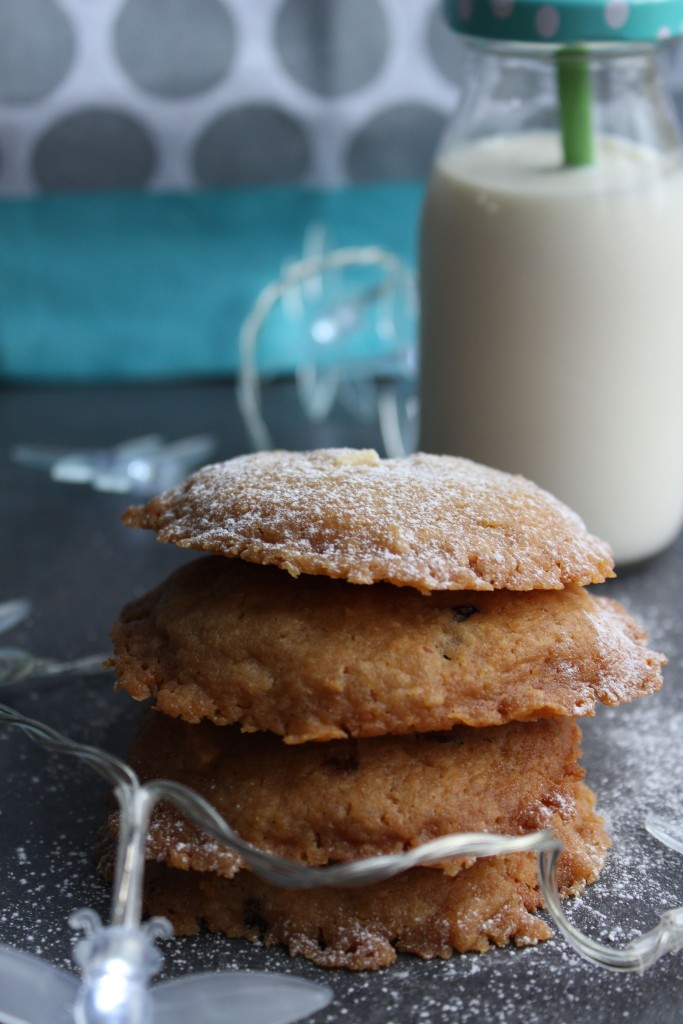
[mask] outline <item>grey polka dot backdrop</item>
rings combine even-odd
[[[251,184],[297,183],[323,186],[365,181],[419,178],[425,174],[444,123],[457,104],[462,85],[464,48],[443,21],[438,0],[0,0],[0,195],[28,195],[41,192],[123,189],[176,190]],[[663,59],[676,93],[683,93],[683,52],[678,42]]]
[[[441,19],[438,0],[0,0],[0,194],[8,196],[46,192],[121,189],[177,190],[249,184],[341,185],[348,182],[423,177],[444,123],[458,101],[460,46]]]

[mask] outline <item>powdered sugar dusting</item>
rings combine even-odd
[[[337,996],[334,1004],[315,1019],[322,1024],[338,1024],[342,1021],[368,1021],[374,1024],[479,1024],[483,1020],[509,1024],[522,1020],[527,1024],[598,1024],[624,1020],[638,1024],[673,1024],[679,1020],[678,996],[683,984],[683,956],[669,956],[643,977],[612,974],[583,962],[559,937],[524,950],[508,948],[425,963],[403,956],[395,967],[375,975],[332,974],[290,960],[275,951],[241,948],[239,965],[287,970],[334,985]],[[587,780],[595,791],[614,844],[602,877],[580,897],[566,904],[575,923],[600,941],[621,944],[653,926],[664,909],[683,905],[683,881],[680,856],[659,846],[643,829],[647,811],[669,813],[683,821],[683,758],[680,739],[683,735],[682,646],[679,616],[653,598],[646,602],[637,575],[603,589],[623,602],[651,629],[651,642],[669,655],[664,691],[622,708],[601,708],[594,719],[582,720]],[[203,948],[211,963],[224,962],[232,946],[213,937]]]
[[[598,598],[598,609],[593,613],[589,613],[595,633],[594,642],[599,674],[596,691],[601,701],[608,705],[621,704],[637,695],[652,693],[660,688],[660,668],[666,661],[665,655],[647,649],[647,635],[638,622],[629,615],[624,607],[615,601]]]
[[[642,977],[609,973],[582,962],[560,937],[523,950],[511,948],[426,962],[402,955],[394,967],[372,974],[326,971],[275,949],[207,934],[163,943],[166,976],[216,969],[270,970],[310,978],[334,988],[334,1003],[314,1018],[315,1024],[481,1024],[481,1020],[498,1024],[616,1024],[678,1024],[683,983],[683,954],[669,955]],[[624,603],[650,627],[652,644],[669,655],[663,691],[621,708],[599,709],[595,719],[583,720],[586,778],[595,791],[614,843],[601,879],[568,905],[570,916],[584,931],[605,942],[625,943],[635,934],[653,927],[662,911],[683,904],[682,857],[662,847],[643,830],[648,811],[683,819],[683,646],[680,610],[670,597],[677,592],[668,578],[683,579],[683,544],[664,562],[603,588]],[[5,793],[0,820],[2,867],[0,887],[0,924],[2,941],[68,968],[74,937],[65,923],[70,911],[88,904],[108,918],[109,890],[95,875],[91,852],[95,834],[104,817],[106,789],[88,769],[36,749],[22,735],[0,729],[0,745]],[[123,752],[138,710],[100,681],[74,681],[12,700],[21,710],[52,723],[74,737]]]
[[[528,481],[462,459],[420,454],[401,459],[380,459],[375,452],[329,449],[307,453],[265,452],[202,468],[182,485],[125,516],[127,524],[157,529],[159,540],[278,566],[292,573],[324,574],[362,584],[382,580],[426,591],[444,589],[558,589],[570,582],[600,582],[612,573],[609,547],[588,534],[581,520],[557,500]]]

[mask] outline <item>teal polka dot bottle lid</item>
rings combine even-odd
[[[490,39],[524,42],[567,44],[587,43],[654,42],[664,40],[683,33],[683,0],[443,0],[449,25],[462,34]]]

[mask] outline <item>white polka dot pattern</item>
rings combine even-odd
[[[502,19],[508,18],[513,13],[514,7],[514,0],[492,0],[492,9],[495,16]]]
[[[536,16],[536,29],[539,36],[543,39],[550,40],[557,34],[560,24],[560,14],[558,9],[550,5],[547,5],[540,8]]]
[[[629,7],[626,0],[608,0],[605,9],[605,20],[610,28],[619,29],[626,23],[629,13]]]
[[[465,22],[469,21],[473,12],[473,0],[458,0],[458,9],[459,15],[462,21]]]

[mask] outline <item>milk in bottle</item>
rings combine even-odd
[[[435,163],[423,211],[420,263],[422,312],[420,449],[462,455],[533,479],[581,513],[589,528],[612,544],[618,565],[636,561],[663,549],[675,538],[683,520],[683,164],[676,127],[660,94],[653,54],[648,48],[586,55],[584,69],[592,78],[590,162],[566,165],[561,127],[551,116],[552,88],[525,97],[533,112],[525,122],[500,84],[503,77],[483,67],[479,97],[465,114],[465,130],[447,137]],[[495,84],[488,104],[480,102],[488,74]],[[519,86],[526,55],[512,61]],[[480,66],[492,59],[490,50],[479,55]],[[478,102],[485,125],[472,116]],[[545,58],[547,75],[553,75],[552,59]]]

